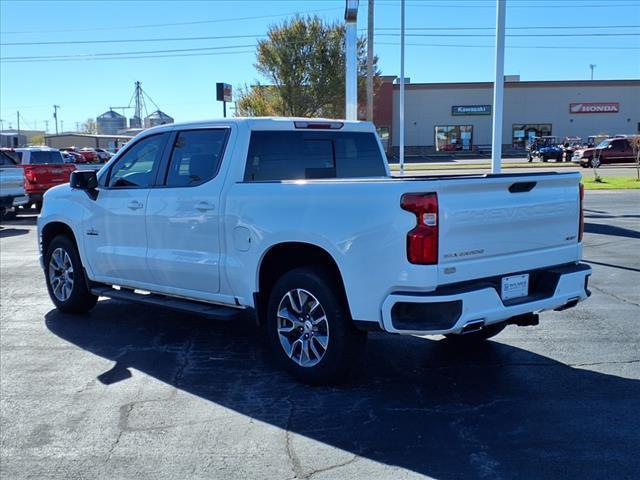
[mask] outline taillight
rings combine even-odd
[[[28,182],[33,183],[37,183],[37,178],[35,172],[34,172],[31,170],[27,170],[25,173],[25,177]]]
[[[436,193],[407,193],[402,195],[401,200],[401,208],[415,214],[416,216],[416,225],[412,230],[407,233],[407,257],[410,263],[417,264],[436,264],[438,260],[438,201]]]
[[[579,206],[580,210],[579,215],[579,223],[578,242],[581,242],[583,238],[584,228],[584,206],[583,208],[584,200],[584,186],[581,182],[579,185]]]

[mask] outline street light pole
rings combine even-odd
[[[368,18],[367,41],[367,85],[366,83],[367,91],[367,121],[373,122],[373,53],[374,31],[374,0],[368,0]]]
[[[405,0],[401,0],[401,15],[400,38],[400,76],[399,99],[399,153],[400,175],[404,175],[404,164],[405,122],[405,75],[404,71],[405,29]]]
[[[597,65],[595,64],[590,64],[589,67],[591,71],[591,79],[593,82],[594,78],[594,70]]]
[[[348,120],[357,120],[357,13],[359,4],[359,0],[346,0],[345,15],[345,21],[346,25],[345,32],[345,118]]]
[[[493,101],[492,159],[491,173],[495,174],[500,173],[501,167],[502,145],[503,106],[504,86],[504,60],[505,38],[505,24],[506,0],[496,0],[496,39],[495,62],[494,96]]]

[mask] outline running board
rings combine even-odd
[[[202,302],[177,298],[154,293],[142,294],[126,288],[116,289],[109,287],[98,287],[90,289],[92,294],[119,300],[129,301],[168,308],[171,309],[191,313],[210,318],[226,321],[234,320],[244,312],[244,309],[230,307],[210,304]]]

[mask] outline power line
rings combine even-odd
[[[640,25],[610,26],[596,25],[598,26],[526,26],[506,27],[506,30],[527,30],[560,29],[564,30],[569,29],[579,29],[583,30],[600,29],[638,28],[640,28]],[[414,27],[410,28],[405,28],[405,30],[418,31],[424,30],[429,31],[445,31],[490,30],[495,30],[495,27]],[[375,29],[377,31],[386,31],[399,30],[399,27],[380,27]],[[360,31],[367,31],[364,28]]]
[[[67,45],[90,44],[124,43],[158,42],[163,41],[182,41],[205,40],[235,39],[264,37],[266,34],[252,35],[239,35],[217,36],[183,37],[154,38],[136,39],[99,40],[86,40],[64,41],[27,42],[18,42],[0,43],[0,46],[13,46],[36,45]]]
[[[621,47],[613,46],[604,47],[600,46],[589,47],[581,46],[553,46],[520,45],[516,46],[506,46],[505,49],[546,49],[569,50],[640,50],[640,47],[631,47],[625,46]],[[451,44],[415,43],[405,43],[405,45],[410,46],[438,47],[465,48],[485,48],[494,49],[496,45],[458,44],[453,45]],[[400,43],[386,42],[376,42],[376,45],[391,46],[398,46]]]
[[[556,37],[617,37],[640,36],[640,33],[578,33],[574,34],[555,34],[545,35],[545,38]],[[405,36],[412,37],[429,37],[444,38],[442,37],[451,38],[468,38],[489,37],[494,38],[495,34],[431,34],[409,33]],[[517,38],[528,38],[533,37],[538,38],[539,34],[507,34],[506,37]],[[378,36],[399,36],[399,33],[379,33]]]
[[[262,38],[266,37],[266,34],[251,35],[211,36],[189,37],[184,37],[133,39],[103,40],[60,41],[40,42],[19,42],[1,43],[0,46],[48,45],[66,45],[89,44],[128,43],[134,43],[172,41],[219,40],[223,39]],[[597,37],[640,36],[640,33],[632,33],[623,32],[619,33],[586,33],[564,34],[554,34],[544,35],[547,37]],[[494,37],[494,34],[429,34],[413,33],[406,36],[423,37]],[[507,34],[506,37],[538,37],[538,34]],[[380,33],[381,36],[395,36],[400,35],[397,33]]]
[[[575,4],[552,4],[540,4],[518,5],[509,4],[508,8],[544,8],[548,9],[553,8],[574,8],[579,7],[580,9],[589,8],[608,8],[629,7],[633,8],[640,7],[640,4],[581,4],[578,6]],[[495,5],[489,4],[436,4],[430,3],[428,4],[407,4],[408,7],[445,8],[488,8],[495,9]],[[399,4],[395,2],[378,2],[377,5],[392,6],[399,7]]]
[[[119,52],[95,53],[85,54],[61,55],[39,56],[28,56],[6,57],[2,57],[1,61],[18,60],[56,59],[74,58],[81,59],[95,57],[104,57],[126,55],[154,54],[163,53],[168,53],[191,52],[197,51],[220,50],[255,47],[255,44],[246,44],[244,45],[221,46],[215,47],[192,48],[184,49],[154,50],[139,51]]]
[[[32,63],[80,61],[95,61],[114,60],[137,59],[159,58],[180,57],[203,56],[229,55],[238,54],[244,54],[255,53],[255,50],[238,50],[240,51],[226,52],[202,53],[173,54],[129,56],[116,57],[82,58],[59,58],[55,59],[23,60],[0,60],[0,63]]]
[[[180,26],[219,23],[259,19],[285,17],[300,14],[306,14],[342,10],[342,8],[329,8],[325,9],[319,9],[301,12],[292,12],[279,14],[275,14],[255,16],[241,17],[183,22],[168,23],[119,26],[81,29],[49,30],[27,31],[18,31],[0,32],[0,33],[5,34],[61,33],[70,32],[96,31],[109,30],[109,31],[130,29],[151,28],[173,26]]]

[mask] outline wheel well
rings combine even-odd
[[[258,282],[258,291],[255,295],[256,316],[258,323],[262,324],[266,317],[269,295],[272,287],[283,274],[294,269],[302,267],[320,267],[331,276],[338,288],[348,310],[348,303],[343,280],[338,267],[332,256],[325,250],[315,245],[297,242],[288,242],[273,246],[264,256],[260,266]]]
[[[51,222],[44,227],[42,231],[42,237],[41,242],[42,250],[42,254],[45,255],[52,240],[57,236],[62,234],[66,235],[75,243],[77,249],[77,244],[74,233],[71,228],[67,225],[61,222]]]

